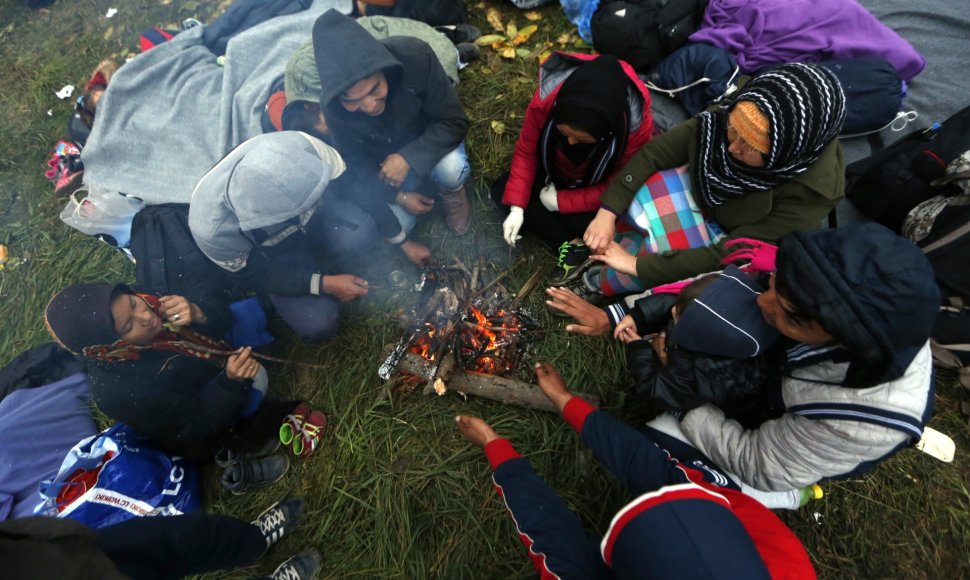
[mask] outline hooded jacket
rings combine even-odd
[[[541,161],[539,146],[542,131],[551,114],[563,82],[584,62],[595,59],[595,55],[556,53],[552,55],[539,67],[538,86],[525,112],[523,126],[513,152],[510,174],[501,203],[524,208],[528,206]],[[629,134],[625,149],[621,154],[616,170],[597,184],[573,189],[563,189],[558,192],[558,206],[561,213],[577,213],[594,211],[600,207],[600,198],[612,178],[653,135],[654,126],[650,109],[651,100],[648,90],[628,63],[619,61],[631,83],[628,89],[628,101]]]
[[[735,266],[730,266],[682,312],[678,321],[670,326],[666,339],[667,365],[661,365],[650,343],[643,339],[627,345],[628,364],[635,381],[635,389],[638,395],[660,403],[670,410],[688,410],[710,402],[734,416],[761,402],[758,396],[780,380],[781,372],[767,352],[780,335],[765,322],[755,302],[763,289]],[[646,303],[665,295],[646,296],[635,303],[634,312],[650,307]]]
[[[333,149],[319,140],[299,132],[286,131],[261,135],[240,144],[203,176],[192,193],[189,212],[189,228],[200,249],[209,259],[231,274],[248,290],[289,295],[318,294],[322,275],[313,263],[296,263],[276,258],[285,257],[287,241],[302,234],[302,227],[309,220],[330,183],[345,171],[344,162]]]
[[[791,300],[831,333],[839,345],[801,345],[788,352],[790,370],[782,382],[781,394],[786,411],[782,417],[764,423],[755,431],[746,431],[710,404],[691,411],[683,419],[682,430],[697,448],[726,470],[736,473],[748,484],[760,490],[786,490],[810,485],[824,478],[836,478],[863,473],[907,445],[918,441],[933,409],[932,358],[928,340],[939,304],[939,293],[927,260],[918,248],[878,224],[863,224],[844,228],[795,234],[784,239],[779,250],[776,275],[791,292]],[[817,363],[801,364],[810,357]]]
[[[350,166],[369,176],[367,185],[382,193],[385,199],[393,200],[398,190],[378,180],[380,164],[387,155],[397,153],[403,156],[418,177],[425,178],[444,156],[459,146],[464,139],[470,124],[451,82],[431,48],[420,40],[408,37],[391,37],[378,41],[353,20],[333,9],[320,16],[314,25],[312,39],[321,86],[320,101],[336,146]],[[384,72],[388,85],[386,108],[377,118],[358,112],[348,112],[339,101],[339,96],[357,82],[377,72]]]

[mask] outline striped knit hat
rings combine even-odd
[[[840,133],[846,114],[845,97],[838,79],[829,70],[817,65],[794,63],[779,66],[762,73],[750,80],[739,93],[731,110],[701,113],[698,117],[700,122],[698,159],[698,188],[708,206],[716,206],[728,199],[750,192],[767,190],[792,179],[802,173],[818,159],[823,149]],[[743,103],[752,103],[767,120],[767,139],[766,164],[760,168],[751,167],[736,159],[729,153],[726,132],[728,117],[739,107],[743,107],[739,113],[750,112],[750,106]],[[748,141],[753,147],[758,148],[758,143]]]

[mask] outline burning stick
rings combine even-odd
[[[470,321],[464,321],[463,325],[467,328],[475,330],[486,330],[492,332],[501,332],[516,333],[521,332],[521,328],[517,327],[486,326],[480,325]]]

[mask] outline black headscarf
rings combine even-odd
[[[590,161],[583,179],[578,183],[556,185],[562,187],[588,186],[599,182],[609,174],[625,150],[629,129],[628,91],[630,82],[619,61],[611,55],[602,55],[579,65],[561,85],[551,114],[544,128],[540,144],[542,158],[548,175],[553,176],[554,158],[557,150],[561,150],[570,161],[576,164]],[[555,129],[555,124],[564,124],[588,133],[597,139],[596,143],[569,145],[567,140]]]
[[[770,147],[764,167],[755,168],[736,160],[728,151],[729,144],[726,135],[728,111],[706,112],[700,114],[699,147],[697,162],[698,188],[708,206],[718,206],[726,200],[749,192],[767,190],[790,180],[802,173],[818,159],[823,149],[840,133],[846,114],[845,96],[838,80],[828,69],[817,65],[795,63],[782,65],[755,76],[739,92],[735,102],[752,101],[768,119]]]

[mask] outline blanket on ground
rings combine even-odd
[[[351,0],[315,0],[307,11],[271,19],[232,37],[228,44],[223,67],[203,42],[204,27],[194,27],[140,55],[119,69],[99,103],[96,123],[82,153],[85,170],[85,182],[140,197],[148,203],[187,203],[197,182],[206,171],[238,144],[261,133],[261,115],[273,81],[282,77],[288,57],[310,38],[314,21],[321,14],[332,7],[349,14]]]
[[[706,10],[701,28],[690,36],[690,42],[704,42],[727,50],[733,54],[743,73],[753,73],[763,68],[781,63],[830,60],[874,56],[881,58],[893,65],[904,80],[911,80],[923,70],[926,61],[907,41],[854,0],[711,0]]]

